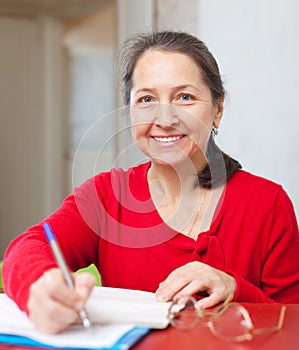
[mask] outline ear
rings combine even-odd
[[[217,130],[219,127],[220,123],[224,110],[224,95],[223,95],[218,103],[216,107],[216,112],[213,123],[213,125]]]

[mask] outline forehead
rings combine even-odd
[[[190,65],[195,66],[199,69],[199,67],[196,62],[194,58],[187,54],[182,52],[164,50],[156,48],[151,48],[142,53],[142,54],[137,60],[135,64],[134,70],[135,70],[137,66],[138,66],[145,61],[154,61],[156,60],[164,62],[166,60],[177,60],[178,65],[186,63]]]
[[[193,58],[188,55],[184,53],[172,51],[164,51],[156,49],[151,49],[144,52],[139,58],[136,63],[134,68],[132,77],[134,82],[139,81],[139,79],[157,79],[157,80],[168,77],[169,78],[180,77],[181,79],[192,80],[199,80],[202,84],[202,76],[201,71],[197,63]]]

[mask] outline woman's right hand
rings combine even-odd
[[[59,268],[52,268],[47,271],[36,281],[31,285],[29,293],[28,305],[29,316],[35,327],[41,331],[54,334],[62,331],[79,319],[78,310],[84,307],[86,301],[96,283],[95,278],[91,273],[85,272],[78,274],[73,274],[75,289],[71,290],[66,284]]]

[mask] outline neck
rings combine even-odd
[[[165,181],[169,182],[185,180],[189,181],[194,182],[197,177],[196,175],[202,171],[206,167],[207,163],[207,159],[205,155],[201,152],[197,152],[193,157],[194,158],[189,158],[185,161],[178,164],[170,165],[157,162],[153,159],[150,168],[150,175],[152,179],[162,179]]]
[[[200,187],[197,179],[196,170],[193,169],[194,172],[177,169],[163,165],[152,163],[148,173],[148,181],[153,202],[164,222],[175,230],[193,238],[196,238],[201,229],[209,229],[210,221],[205,222],[204,220],[210,200],[211,190]]]
[[[166,201],[171,202],[174,204],[183,197],[188,196],[198,190],[198,186],[197,173],[198,169],[196,169],[190,164],[184,164],[184,166],[176,167],[159,164],[153,162],[149,170],[148,175],[148,182],[152,193],[157,199],[159,198],[158,202],[162,203]]]

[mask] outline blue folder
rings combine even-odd
[[[90,349],[97,350],[127,350],[132,346],[140,339],[149,332],[150,328],[139,327],[135,327],[128,332],[116,342],[113,346],[109,347],[94,348],[66,347],[60,348],[69,350],[73,349],[80,350],[86,350]],[[27,337],[5,334],[0,334],[0,343],[4,343],[8,344],[28,346],[32,347],[43,348],[59,349],[59,347],[54,347],[34,340]]]

